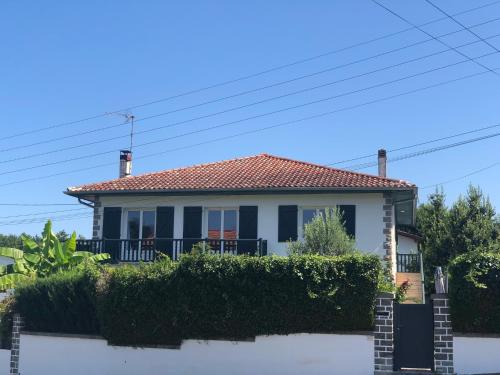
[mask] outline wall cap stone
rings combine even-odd
[[[376,298],[390,298],[394,299],[395,298],[395,294],[391,292],[382,292],[378,294]]]

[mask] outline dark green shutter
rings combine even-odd
[[[239,211],[239,239],[245,240],[246,239],[257,239],[257,230],[258,210],[258,206],[240,206]],[[238,245],[238,254],[247,253],[251,254],[255,254],[257,247],[257,241],[241,241]]]
[[[122,207],[104,207],[103,214],[103,240],[110,239],[115,240],[120,239],[121,233],[121,225]],[[110,254],[113,260],[117,261],[119,257],[120,243],[119,241],[104,241],[103,248],[102,250]]]
[[[298,207],[295,205],[288,205],[286,206],[279,206],[278,229],[278,242],[285,242],[290,240],[294,241],[297,240],[298,216]]]
[[[184,239],[188,238],[193,240],[183,240],[183,250],[188,252],[192,250],[192,246],[199,241],[195,239],[201,239],[202,235],[202,207],[195,206],[197,207],[184,207],[183,234]]]
[[[174,236],[174,207],[157,207],[156,212],[156,250],[164,253],[172,257],[173,245],[172,247],[173,241],[172,240]]]
[[[355,233],[356,209],[355,211],[356,206],[354,205],[339,205],[338,208],[340,212],[342,215],[342,217],[347,234],[353,238],[355,238]]]

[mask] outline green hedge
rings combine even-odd
[[[453,261],[450,266],[449,294],[453,328],[456,332],[500,333],[500,253],[473,253],[460,256]]]
[[[77,270],[60,273],[28,283],[17,288],[14,295],[15,299],[15,310],[25,318],[25,329],[30,331],[53,332],[83,334],[96,334],[100,333],[96,312],[96,299],[95,295],[96,285],[99,275],[98,267],[90,267],[83,270]]]
[[[59,275],[39,280],[16,290],[16,309],[25,317],[27,330],[69,333],[101,333],[111,344],[126,345],[160,345],[177,344],[183,339],[246,338],[258,335],[366,330],[372,329],[377,282],[381,267],[377,256],[353,255],[334,257],[315,256],[265,257],[186,255],[178,262],[167,260],[140,266],[121,266],[98,272],[94,270]]]

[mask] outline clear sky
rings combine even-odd
[[[133,174],[266,152],[321,164],[327,164],[376,152],[380,148],[392,149],[500,123],[500,77],[434,40],[423,42],[430,37],[416,29],[353,48],[344,48],[408,28],[408,24],[370,1],[127,1],[43,2],[6,0],[0,7],[0,189],[1,203],[77,203],[61,193],[66,187],[118,177],[118,149],[128,147],[129,124],[106,128],[124,121],[119,115],[108,115],[43,131],[31,131],[169,97],[328,53],[322,57],[219,87],[129,110],[137,119],[171,112],[135,123],[137,132],[163,126],[163,128],[135,135]],[[420,202],[433,190],[425,187],[460,177],[500,161],[499,137],[388,164],[388,176],[412,181],[420,187]],[[44,224],[23,222],[55,218],[55,228],[90,235],[91,218],[78,216],[91,212],[78,206],[0,207],[0,233],[40,232]],[[500,165],[443,186],[450,203],[472,183],[481,186],[500,210]],[[463,30],[442,38],[450,46],[461,46],[459,51],[473,58],[486,55],[476,61],[492,69],[500,68],[500,53]],[[500,33],[500,1],[493,5],[455,17],[467,26],[482,24],[472,30],[486,39]],[[424,0],[409,1],[383,0],[383,4],[417,25],[444,17]],[[389,154],[389,159],[434,147],[500,132],[500,127]],[[452,15],[493,1],[435,0],[437,4]],[[333,111],[331,115],[184,149],[198,143]],[[462,29],[449,18],[423,27],[431,35],[442,35]],[[481,72],[476,76],[384,101],[376,100]],[[270,85],[274,87],[184,110],[180,109]],[[183,134],[259,115],[264,116],[189,135]],[[324,70],[328,71],[284,84],[279,83]],[[500,37],[487,40],[500,48]],[[305,89],[309,90],[271,100],[266,100]],[[298,108],[265,115],[294,105]],[[374,156],[353,163],[376,161]],[[376,174],[373,167],[361,171]],[[262,100],[266,102],[235,109]],[[25,131],[30,134],[9,138]],[[334,97],[314,104],[303,104]],[[347,168],[354,163],[338,164]],[[138,145],[157,140],[148,146]]]

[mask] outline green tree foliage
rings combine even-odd
[[[483,195],[482,191],[477,187],[470,186],[466,197],[460,197],[455,203],[450,210],[449,227],[450,225],[450,248],[452,257],[462,254],[478,250],[492,250],[496,247],[495,240],[496,235],[495,226],[495,211],[489,199]]]
[[[344,221],[341,213],[337,208],[333,209],[325,208],[325,214],[321,213],[315,216],[311,222],[305,225],[304,232],[304,240],[291,242],[288,245],[288,250],[290,254],[308,254],[331,255],[340,255],[350,253],[355,251],[355,241],[347,233],[344,226]]]
[[[433,279],[434,270],[436,266],[442,266],[448,264],[450,257],[449,213],[448,209],[445,204],[445,194],[441,191],[437,191],[430,195],[427,203],[421,204],[417,211],[416,220],[417,230],[421,233],[423,238],[420,247],[423,256],[424,264],[425,279],[430,283]]]
[[[66,242],[61,242],[56,234],[52,233],[52,225],[50,219],[46,224],[40,241],[38,242],[27,236],[21,236],[23,246],[22,250],[11,247],[0,247],[0,256],[6,257],[11,259],[14,264],[0,268],[0,290],[5,290],[13,288],[21,282],[38,277],[45,277],[51,274],[79,267],[88,262],[100,262],[110,258],[109,254],[93,254],[89,252],[80,251],[76,251],[76,235],[75,231],[71,236],[63,235],[62,238],[67,237]]]
[[[441,191],[437,191],[429,196],[428,202],[419,206],[417,210],[417,228],[423,237],[420,247],[423,255],[426,280],[431,283],[433,279],[433,274],[436,266],[446,267],[457,255],[475,252],[500,251],[499,220],[495,216],[495,211],[489,200],[478,187],[470,186],[465,197],[460,197],[449,209],[445,203],[445,194]]]

